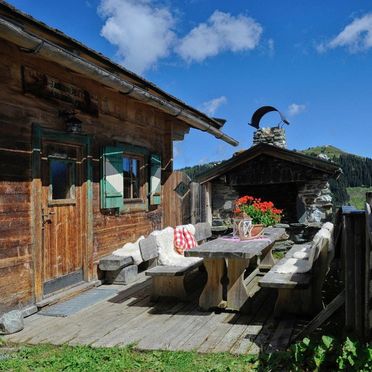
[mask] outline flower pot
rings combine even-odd
[[[253,224],[252,228],[250,232],[250,236],[252,237],[256,237],[260,236],[263,232],[265,225],[261,224]]]
[[[238,232],[240,239],[244,240],[245,239],[250,237],[250,233],[252,228],[252,220],[251,218],[247,216],[239,222],[238,227]]]

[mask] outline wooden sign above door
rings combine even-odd
[[[92,95],[87,91],[69,83],[63,82],[59,79],[38,71],[26,66],[22,66],[22,71],[23,89],[25,93],[29,93],[43,98],[61,101],[69,103],[76,109],[80,110],[93,116],[98,117],[98,98]]]

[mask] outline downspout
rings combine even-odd
[[[69,51],[51,42],[40,38],[26,31],[21,27],[8,20],[0,17],[0,37],[19,46],[21,48],[31,52],[42,56],[47,59],[55,62],[76,72],[86,75],[105,85],[143,102],[144,102],[186,122],[190,125],[196,128],[209,133],[233,146],[237,146],[239,142],[220,131],[197,115],[177,104],[168,101],[144,89],[139,87],[117,75],[97,66],[93,63],[72,53]]]

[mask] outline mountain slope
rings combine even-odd
[[[330,159],[337,159],[342,155],[349,154],[338,148],[331,145],[327,145],[323,146],[318,146],[309,148],[305,150],[298,151],[306,155],[313,156],[317,157],[322,154],[327,156]]]

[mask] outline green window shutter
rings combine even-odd
[[[101,196],[101,209],[116,208],[123,209],[123,151],[122,147],[107,146],[104,147],[101,159],[102,174],[100,182]]]
[[[150,157],[150,204],[153,205],[157,205],[161,204],[161,156],[157,154],[151,154]]]

